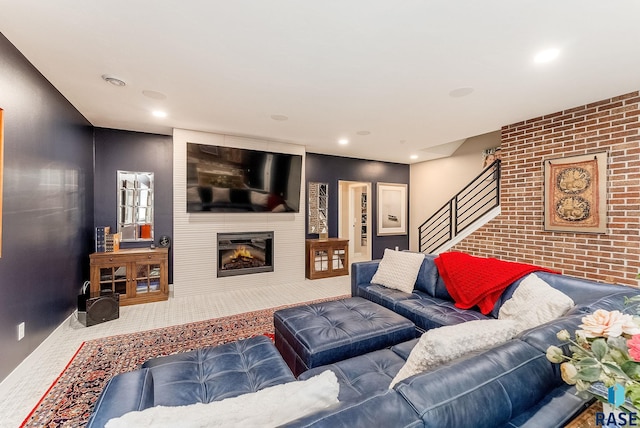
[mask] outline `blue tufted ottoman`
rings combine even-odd
[[[274,312],[275,345],[291,370],[297,376],[308,369],[332,363],[398,344],[416,337],[416,328],[412,322],[390,310],[360,297],[354,297],[346,299],[326,302],[284,309]]]

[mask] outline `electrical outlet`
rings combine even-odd
[[[22,340],[24,338],[25,334],[25,322],[21,322],[18,326],[18,341]]]

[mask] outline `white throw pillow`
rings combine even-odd
[[[169,407],[158,406],[139,411],[130,412],[108,421],[104,428],[138,428],[142,427],[165,428],[252,427],[276,427],[338,403],[339,386],[336,375],[331,371],[326,371],[304,381],[295,381],[263,389],[259,391],[205,404],[200,403],[184,406]]]
[[[251,204],[254,205],[265,207],[267,206],[268,202],[269,195],[265,193],[255,192],[257,191],[252,191],[251,190],[250,195]]]
[[[517,323],[513,321],[492,319],[488,320],[476,320],[450,326],[444,326],[426,331],[412,350],[406,362],[392,381],[389,387],[391,389],[398,382],[416,374],[424,372],[446,362],[463,356],[470,352],[487,348],[503,343],[513,338],[517,333]]]
[[[396,289],[408,293],[412,293],[420,268],[425,257],[423,253],[417,253],[401,251],[396,251],[389,249],[385,249],[383,257],[379,264],[378,268],[371,281],[373,283],[382,285],[386,287]]]
[[[574,302],[571,298],[560,291],[552,287],[533,273],[524,278],[511,297],[501,307],[499,312],[498,319],[505,320],[515,320],[518,324],[519,332],[526,330],[553,320],[563,315],[574,306]]]
[[[212,187],[212,203],[230,203],[230,189],[228,188]]]

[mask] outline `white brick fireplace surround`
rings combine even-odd
[[[174,164],[173,168],[174,182],[174,235],[173,239],[174,297],[242,290],[260,292],[260,287],[279,283],[304,281],[305,215],[305,184],[304,159],[305,151],[303,146],[216,134],[177,129],[173,133]],[[302,155],[303,163],[300,204],[299,213],[186,213],[186,146],[187,142]],[[217,260],[216,233],[248,232],[274,231],[274,271],[237,276],[218,278],[216,274]]]

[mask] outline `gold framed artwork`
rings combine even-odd
[[[606,209],[607,167],[607,152],[591,154],[544,161],[544,228],[548,231],[563,231],[585,233],[606,233],[607,217]]]
[[[395,183],[377,183],[377,201],[378,209],[377,236],[392,235],[405,235],[407,232],[407,185]]]

